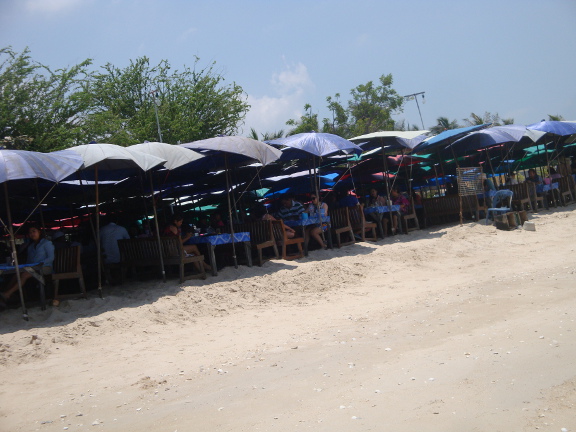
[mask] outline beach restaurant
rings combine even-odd
[[[438,224],[462,222],[495,223],[500,227],[509,213],[522,212],[524,221],[529,213],[573,204],[576,194],[574,151],[576,144],[576,122],[545,121],[527,126],[519,125],[494,126],[487,124],[445,131],[433,137],[425,131],[383,131],[347,139],[332,134],[310,132],[262,142],[248,138],[223,136],[179,145],[148,142],[125,147],[94,142],[51,153],[1,149],[0,156],[1,203],[0,218],[4,233],[0,247],[1,305],[22,308],[24,318],[28,318],[26,304],[58,305],[62,299],[104,294],[102,290],[130,279],[156,278],[181,281],[195,276],[209,282],[225,266],[262,264],[269,259],[299,259],[318,249],[346,247],[362,241],[384,241],[393,235],[400,241],[412,231]],[[39,254],[40,247],[47,247],[46,255]]]

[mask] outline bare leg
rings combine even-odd
[[[18,289],[18,285],[16,276],[14,276],[10,282],[8,288],[3,294],[6,300],[10,298],[12,294],[14,294]],[[30,273],[25,272],[21,272],[20,276],[21,278],[21,283],[22,287],[25,285],[28,280],[32,277]]]
[[[395,234],[397,230],[398,222],[398,216],[395,214],[393,214],[392,217],[392,230],[393,234]]]
[[[314,238],[319,245],[323,248],[326,248],[326,246],[320,234],[321,234],[321,228],[319,227],[312,227],[314,228],[310,228],[309,233],[310,236]]]
[[[184,245],[184,249],[186,253],[191,254],[198,256],[202,255],[196,245],[192,244],[193,245]],[[203,265],[205,270],[211,271],[212,267],[206,263],[202,262]],[[199,272],[201,271],[201,268],[199,267],[199,263],[194,263],[194,265]]]

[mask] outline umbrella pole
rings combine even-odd
[[[45,229],[46,229],[43,212],[41,205],[39,204],[40,207],[39,208],[41,223],[42,228]],[[34,179],[36,193],[37,199],[39,202],[40,203],[41,202],[40,197],[39,191],[37,178]]]
[[[102,266],[101,253],[100,230],[99,191],[98,172],[98,168],[99,167],[95,166],[95,189],[96,211],[96,236],[97,256],[98,278],[98,289],[99,297],[103,299],[102,288]]]
[[[228,164],[228,158],[226,152],[224,155],[225,162],[226,180],[227,196],[229,215],[229,221],[231,237],[232,245],[233,259],[235,268],[238,268],[236,252],[234,238],[234,231],[232,215],[232,206],[230,196],[230,184]]]
[[[387,164],[385,151],[383,143],[381,148],[384,172],[384,177],[386,188],[387,198],[387,202],[388,206],[391,206],[392,204],[390,196],[390,190],[389,179],[387,173],[388,169]]]
[[[19,292],[22,308],[23,320],[24,318],[27,322],[29,318],[27,311],[24,300],[19,266],[17,253],[12,222],[10,206],[8,194],[8,190],[6,182],[4,182],[4,189],[6,205],[8,220],[8,227],[10,238],[10,242],[12,251],[12,255],[14,262],[15,270]]]
[[[156,204],[154,194],[152,175],[152,171],[149,174],[152,201],[154,218],[155,232],[157,238],[159,250],[159,258],[162,274],[163,282],[166,282],[166,277],[163,259],[162,246],[159,229],[159,225],[158,220]]]

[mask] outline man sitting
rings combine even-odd
[[[280,199],[281,206],[278,210],[275,215],[277,219],[290,220],[296,220],[300,219],[300,215],[304,212],[304,206],[299,202],[294,200],[292,195],[284,194]]]

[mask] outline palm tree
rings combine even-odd
[[[558,114],[556,115],[552,115],[548,114],[549,120],[550,121],[564,121],[564,120],[563,116]]]
[[[482,125],[487,123],[491,123],[493,127],[494,126],[499,126],[503,124],[513,124],[511,123],[504,123],[504,121],[500,119],[500,117],[498,113],[493,114],[489,112],[485,112],[483,116],[478,115],[472,112],[469,118],[463,119],[464,123],[468,126]],[[512,121],[513,123],[513,119],[506,119],[506,121]]]
[[[284,135],[284,130],[280,129],[282,130],[271,132],[267,132],[259,135],[257,131],[253,128],[251,128],[250,135],[249,133],[248,137],[259,141],[266,141],[278,138],[282,138]]]
[[[458,121],[454,120],[450,121],[447,117],[438,117],[437,120],[437,125],[434,126],[430,128],[430,132],[434,134],[438,134],[446,130],[455,129],[460,127],[457,122]]]

